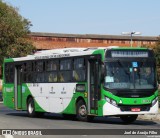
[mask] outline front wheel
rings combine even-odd
[[[80,100],[79,102],[78,100],[77,107],[77,119],[80,121],[90,121],[91,122],[94,118],[94,116],[88,116],[87,111],[88,113],[86,105],[84,101]]]
[[[121,120],[125,123],[128,124],[133,122],[137,119],[138,115],[124,115],[120,116]]]

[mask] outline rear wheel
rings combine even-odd
[[[35,109],[34,102],[33,98],[29,98],[29,99],[27,103],[27,112],[29,117],[35,117],[36,115]]]
[[[121,120],[125,123],[128,124],[133,122],[137,119],[138,115],[124,115],[120,116]]]
[[[78,100],[77,107],[77,119],[81,121],[91,121],[95,118],[92,116],[88,116],[87,113],[88,112],[87,109],[86,105],[84,101],[80,100],[79,102]]]

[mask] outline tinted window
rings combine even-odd
[[[46,67],[47,65],[46,70],[49,71],[53,71],[57,70],[57,62],[55,61],[47,61],[46,64],[47,64]]]
[[[14,66],[15,65],[11,64],[7,63],[9,64],[5,64],[5,82],[8,83],[14,83]]]
[[[85,63],[85,59],[83,58],[76,58],[78,59],[74,59],[74,69],[72,74],[73,80],[74,81],[85,81],[86,75],[86,71],[85,67],[86,69]]]
[[[64,59],[66,60],[61,60],[60,63],[60,70],[70,70],[71,68],[71,59]]]
[[[57,82],[58,78],[57,72],[50,72],[46,74],[46,81],[49,82]]]
[[[39,62],[35,62],[35,66],[36,72],[40,72],[44,71],[44,62],[42,61],[37,61]]]
[[[84,58],[76,58],[78,59],[74,59],[74,69],[84,69],[85,67],[85,62]]]
[[[72,81],[71,72],[72,71],[62,71],[60,72],[59,73],[59,82],[71,82]]]

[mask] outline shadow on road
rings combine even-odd
[[[126,125],[128,124],[124,124],[121,120],[120,118],[116,117],[95,117],[93,121],[91,122],[84,122],[87,123],[94,123],[105,124],[120,125]],[[72,118],[68,119],[64,118],[63,116],[59,114],[49,113],[45,113],[42,117],[38,117],[35,119],[43,119],[58,120],[74,121],[78,122],[78,120]],[[148,120],[137,120],[133,123],[131,124],[134,125],[139,125],[146,126],[146,125],[148,126],[157,124],[156,122]],[[29,118],[26,112],[21,112],[23,111],[17,112],[18,111],[13,112],[12,110],[12,113],[6,113],[6,115],[11,116],[23,117],[27,118],[25,117]]]
[[[110,124],[114,125],[112,124],[119,125],[130,125],[128,124],[124,124],[119,117],[96,117],[93,121],[93,123],[99,123]],[[158,124],[156,122],[147,120],[139,120],[137,119],[136,121],[131,124],[134,125],[146,125],[144,126],[149,125],[153,125]]]

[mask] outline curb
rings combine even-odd
[[[160,114],[155,114],[151,115],[140,115],[139,114],[138,119],[144,120],[147,120],[160,121]]]

